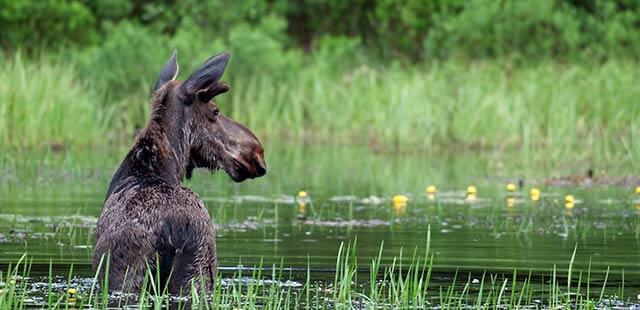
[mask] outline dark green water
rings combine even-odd
[[[425,250],[427,234],[430,228],[435,271],[445,279],[457,270],[479,274],[485,271],[510,274],[516,269],[521,273],[547,274],[555,267],[565,275],[573,252],[577,246],[574,269],[586,271],[590,262],[594,281],[601,279],[610,267],[609,283],[619,283],[624,273],[626,291],[634,296],[640,286],[640,207],[631,187],[544,187],[544,177],[587,170],[580,164],[560,169],[554,164],[535,159],[535,154],[516,154],[512,156],[466,153],[451,154],[382,152],[365,148],[295,148],[282,146],[267,154],[269,171],[266,177],[240,184],[233,184],[222,174],[200,173],[186,185],[194,188],[205,201],[217,228],[219,264],[223,272],[235,270],[239,265],[247,267],[281,265],[285,267],[306,269],[308,264],[316,272],[332,272],[341,242],[356,242],[359,262],[365,268],[377,254],[384,241],[383,262],[387,264],[401,254],[408,263],[415,248],[421,254]],[[55,274],[66,275],[71,263],[79,276],[90,276],[94,227],[99,215],[108,181],[120,158],[115,153],[69,174],[55,170],[55,165],[47,164],[53,172],[39,171],[24,179],[6,173],[0,204],[0,265],[15,262],[26,252],[34,261],[32,274],[46,275],[51,259]],[[514,193],[515,205],[507,207],[505,183],[521,179],[525,186]],[[465,189],[468,184],[477,185],[479,199],[472,203],[464,201]],[[390,200],[394,194],[405,194],[410,198],[405,208],[394,208]],[[436,201],[428,200],[423,188],[431,183],[439,188]],[[540,187],[543,196],[540,202],[530,202],[528,193],[532,186]],[[565,194],[573,194],[579,202],[569,212],[564,206]],[[308,191],[310,199],[303,208],[297,203],[296,195],[299,190]],[[631,173],[622,167],[604,167],[614,172]]]

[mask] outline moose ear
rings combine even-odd
[[[220,81],[213,86],[207,89],[198,91],[196,94],[198,98],[201,102],[208,102],[213,98],[223,93],[227,93],[230,89],[230,85],[224,82]]]
[[[172,55],[165,65],[160,74],[154,86],[153,92],[155,92],[164,85],[168,82],[175,80],[178,74],[179,67],[177,60],[177,50],[174,50]]]
[[[194,98],[196,95],[200,101],[207,102],[217,95],[225,92],[229,90],[228,84],[224,83],[218,83],[223,74],[229,59],[229,53],[223,52],[209,59],[185,81],[182,85],[185,92],[189,97]]]

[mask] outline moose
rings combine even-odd
[[[162,288],[167,287],[171,294],[186,293],[191,286],[212,288],[217,266],[214,227],[205,205],[195,192],[181,186],[182,180],[191,178],[194,168],[205,168],[213,171],[223,169],[235,183],[265,175],[266,169],[263,146],[251,130],[221,113],[213,98],[230,90],[230,86],[220,80],[229,60],[229,53],[221,53],[207,60],[183,82],[176,80],[178,72],[177,51],[174,51],[162,70],[153,89],[150,118],[147,125],[136,138],[135,143],[112,177],[96,231],[96,244],[93,256],[93,266],[98,272],[102,284],[107,273],[109,291],[140,291],[146,274],[158,275]]]

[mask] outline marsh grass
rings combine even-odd
[[[590,65],[543,63],[537,65],[514,67],[507,62],[491,61],[471,63],[448,62],[408,68],[362,66],[342,71],[331,71],[316,63],[281,83],[272,83],[260,76],[238,77],[232,83],[242,90],[220,99],[222,103],[230,102],[233,116],[244,121],[253,129],[273,135],[292,135],[299,138],[311,138],[329,143],[391,144],[398,148],[405,146],[424,147],[448,147],[496,149],[512,148],[528,150],[547,147],[552,158],[571,153],[579,158],[593,156],[615,157],[626,159],[639,150],[632,141],[639,131],[635,120],[640,114],[638,102],[640,75],[633,71],[630,63],[619,61]]]
[[[95,139],[104,138],[110,126],[113,109],[100,102],[103,97],[97,90],[94,84],[81,80],[70,65],[52,63],[46,59],[36,60],[24,59],[19,53],[4,63],[0,71],[0,103],[0,145],[15,150],[24,150],[36,147],[58,150],[72,146],[85,147],[94,145]]]
[[[147,271],[142,291],[138,294],[109,294],[105,288],[109,286],[107,276],[102,283],[97,283],[97,271],[90,286],[80,286],[72,283],[73,265],[70,269],[65,288],[53,289],[52,280],[54,276],[50,261],[46,287],[34,295],[30,280],[31,262],[26,254],[0,274],[0,307],[4,309],[21,309],[36,305],[55,309],[90,306],[98,308],[132,306],[158,309],[169,307],[180,309],[239,308],[246,309],[263,308],[267,309],[352,308],[431,308],[454,309],[468,307],[491,309],[516,309],[526,306],[534,307],[591,309],[612,304],[624,304],[624,274],[618,287],[608,287],[608,269],[602,284],[593,288],[591,265],[585,270],[579,270],[574,265],[577,247],[566,263],[566,275],[559,275],[556,265],[547,276],[530,272],[520,275],[516,269],[511,274],[491,273],[486,271],[480,275],[456,271],[448,284],[442,281],[434,282],[432,278],[434,254],[430,252],[431,235],[428,231],[424,253],[413,249],[406,264],[402,252],[388,264],[382,265],[382,243],[377,257],[373,257],[369,266],[362,269],[357,265],[356,241],[339,245],[332,279],[322,280],[308,268],[303,272],[293,273],[284,268],[284,261],[265,269],[262,264],[246,269],[238,268],[230,278],[218,275],[212,295],[203,290],[202,279],[195,279],[191,284],[190,292],[184,296],[170,296],[159,281],[159,273],[152,274]],[[108,259],[103,259],[99,264],[98,270],[108,270]],[[72,287],[77,288],[77,295],[71,296],[65,291]]]
[[[407,151],[440,148],[500,150],[513,149],[529,152],[543,148],[551,159],[571,155],[573,160],[631,161],[640,151],[637,120],[640,116],[640,76],[633,61],[614,60],[599,64],[570,64],[551,62],[515,66],[507,60],[465,62],[447,61],[413,66],[383,65],[346,65],[337,69],[314,59],[304,68],[278,78],[265,74],[239,76],[229,73],[234,90],[218,99],[223,111],[247,125],[266,141],[292,139],[302,142],[371,145],[374,149]],[[55,59],[25,59],[18,54],[8,57],[0,71],[0,77],[5,82],[0,87],[0,129],[0,145],[16,154],[62,148],[91,148],[97,145],[129,145],[135,130],[144,124],[149,105],[148,89],[124,96],[116,89],[107,90],[97,81],[85,81],[71,66]]]

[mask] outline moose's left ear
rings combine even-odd
[[[185,81],[182,85],[185,92],[189,97],[194,98],[196,97],[203,102],[207,102],[212,99],[215,95],[228,91],[228,85],[224,83],[218,83],[223,74],[229,59],[229,53],[224,52],[209,59]]]
[[[201,102],[208,102],[213,98],[223,93],[227,93],[230,89],[230,85],[224,82],[220,81],[213,86],[207,89],[198,91],[196,94],[198,98]]]
[[[172,55],[165,65],[160,74],[154,86],[153,92],[155,92],[164,85],[168,82],[175,80],[178,74],[179,67],[177,60],[177,50],[174,50]]]

